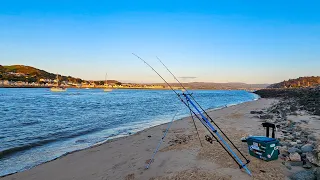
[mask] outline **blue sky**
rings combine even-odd
[[[320,75],[320,2],[314,1],[227,1],[168,1],[132,0],[106,1],[56,0],[52,1],[34,0],[24,1],[20,0],[2,0],[0,8],[0,64],[21,64],[33,66],[52,72],[88,79],[104,79],[104,75],[107,71],[110,79],[133,82],[161,82],[161,79],[131,53],[136,53],[149,62],[172,83],[174,79],[169,75],[157,60],[156,56],[160,57],[178,77],[189,76],[198,78],[186,81],[266,83],[272,83],[301,76]]]

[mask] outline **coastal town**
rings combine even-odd
[[[59,84],[60,87],[69,88],[77,88],[82,89],[82,88],[86,89],[90,88],[91,89],[101,88],[120,89],[147,89],[166,90],[171,88],[167,85],[150,83],[149,84],[127,83],[123,83],[116,81],[112,80],[112,82],[100,83],[103,81],[84,81],[80,83],[68,81],[60,81]],[[57,80],[53,79],[40,79],[39,82],[12,81],[6,80],[0,80],[0,88],[49,88],[57,86]],[[226,83],[223,85],[219,84],[215,85],[215,83],[200,83],[203,85],[197,85],[185,83],[184,86],[186,89],[190,89],[217,90],[241,90],[252,91],[262,89],[259,87],[248,87],[239,85],[237,86],[231,86]],[[177,90],[182,88],[176,84],[172,84],[171,87]]]
[[[143,84],[127,83],[115,82],[110,83],[102,84],[97,83],[97,81],[85,81],[81,83],[78,83],[66,81],[60,81],[60,86],[67,88],[104,88],[125,89],[165,89],[168,87],[161,85],[149,84]],[[6,88],[15,87],[27,87],[44,88],[48,88],[56,86],[57,82],[57,80],[53,79],[40,79],[39,82],[28,82],[18,81],[0,80],[0,87],[8,87]],[[177,88],[179,87],[175,87],[173,88]]]

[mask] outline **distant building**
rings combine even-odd
[[[4,80],[3,83],[3,85],[10,85],[10,82],[8,80]]]

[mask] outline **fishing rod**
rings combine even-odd
[[[158,60],[167,70],[174,78],[187,93],[191,95],[190,96],[192,99],[199,107],[211,121],[220,131],[232,145],[241,155],[247,162],[248,163],[250,162],[243,154],[235,145],[224,132],[218,125],[207,113],[202,107],[196,100],[192,94],[193,93],[189,93],[189,92],[178,79],[169,69],[161,60],[157,55],[156,57]]]
[[[178,112],[177,111],[168,125],[167,129],[166,130],[158,144],[152,156],[152,157],[149,162],[147,166],[146,165],[146,169],[149,169],[150,166],[153,161],[155,156],[159,149],[164,139],[167,134],[167,133],[170,128],[172,124],[174,119],[176,116]]]
[[[140,57],[137,55],[133,53],[132,54],[142,61],[152,69],[168,86],[177,96],[182,103],[194,114],[206,128],[209,132],[225,150],[235,162],[239,165],[240,169],[243,168],[245,169],[247,173],[251,176],[251,172],[250,171],[246,166],[248,163],[248,161],[245,165],[241,160],[235,153],[228,144],[223,138],[212,125],[209,121],[202,113],[198,108],[192,101],[188,96],[190,96],[190,94],[187,94],[183,93],[183,95],[186,99],[187,102],[184,101],[184,100],[172,87],[153,67]],[[191,109],[189,105],[188,105],[190,101],[190,103],[198,113],[198,114]],[[201,118],[198,116],[199,114],[201,117]]]

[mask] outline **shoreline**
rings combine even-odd
[[[127,151],[128,148],[116,147],[128,143],[132,144],[128,147],[134,146],[134,144],[142,141],[147,140],[148,141],[144,142],[138,146],[139,150],[134,153],[135,155],[139,154],[142,156],[146,156],[142,154],[147,154],[146,158],[139,158],[138,164],[141,166],[145,161],[141,159],[149,159],[154,149],[156,144],[155,142],[159,141],[160,137],[162,133],[162,129],[168,124],[166,123],[152,127],[148,128],[131,135],[117,138],[106,141],[84,149],[71,152],[57,158],[53,160],[41,164],[30,169],[1,177],[1,178],[6,179],[13,177],[24,179],[32,178],[28,175],[35,173],[37,174],[40,173],[38,178],[34,178],[40,180],[44,174],[43,169],[47,173],[58,170],[57,169],[63,170],[65,168],[61,169],[56,165],[61,163],[65,165],[64,161],[80,154],[87,154],[90,152],[101,152],[96,149],[105,149],[105,151],[113,151],[111,152],[105,152],[106,157],[111,155],[109,154],[118,153],[124,153],[120,151]],[[201,148],[197,139],[193,137],[193,126],[189,123],[190,117],[186,117],[174,121],[172,130],[170,129],[168,136],[160,149],[159,154],[173,150],[172,154],[176,154],[175,150],[189,151],[188,145],[192,146],[191,150],[194,154],[194,150],[199,151],[201,154],[202,149],[208,150],[205,148]],[[258,99],[260,100],[246,102],[239,104],[220,109],[212,110],[206,110],[210,114],[211,113],[218,114],[212,117],[217,121],[221,121],[221,117],[222,118],[234,118],[233,123],[229,124],[231,122],[225,123],[231,125],[229,128],[237,128],[232,125],[234,122],[240,126],[244,122],[238,122],[238,113],[244,109],[250,106],[257,104],[265,103],[269,103],[272,101],[263,99]],[[237,177],[240,175],[242,177],[247,178],[247,175],[237,168],[234,168],[234,161],[227,165],[232,167],[232,173],[235,173]],[[179,142],[182,135],[182,144],[174,143],[178,140],[169,141],[175,133],[180,134],[178,137]],[[117,177],[110,176],[109,178],[114,179],[123,179],[122,174],[122,169],[118,173],[120,172]],[[115,162],[108,163],[103,165],[111,166],[113,170],[112,166],[116,166],[118,164]],[[247,155],[246,148],[246,144],[241,144],[242,150]],[[222,155],[223,157],[227,158],[225,152],[222,151],[217,153]],[[75,166],[81,166],[87,163],[82,162]],[[156,161],[150,166],[157,166]],[[204,127],[200,127],[202,132],[206,133],[203,128]],[[102,156],[96,154],[94,159]],[[150,131],[152,135],[148,135],[146,140],[145,134],[150,134]],[[94,160],[89,157],[85,156],[80,157],[87,158]],[[161,173],[155,173],[161,176],[164,175]],[[144,153],[146,149],[148,146],[147,151],[149,153]],[[147,176],[152,176],[152,174],[147,173]],[[248,121],[244,118],[241,118],[241,120]],[[73,160],[79,161],[80,159],[77,158]],[[157,157],[162,155],[157,155],[156,159],[162,157]],[[126,162],[130,164],[130,160],[127,160]],[[200,125],[198,121],[196,126]],[[126,153],[132,153],[130,150]],[[254,123],[256,128],[257,122]],[[95,178],[89,178],[86,179],[97,179]],[[201,135],[203,143],[205,143]],[[211,145],[210,149],[214,148]],[[249,128],[244,127],[245,130]],[[243,130],[241,127],[240,129],[242,132]],[[237,136],[236,140],[239,140]],[[168,145],[168,144],[172,143],[174,144]],[[186,150],[184,146],[188,148]],[[211,162],[215,164],[217,162]],[[153,167],[152,170],[149,171],[154,171]],[[221,122],[219,123],[221,126]],[[153,134],[157,134],[156,136]],[[154,136],[157,138],[153,138]],[[148,142],[152,140],[152,142]],[[216,116],[219,115],[219,117]],[[179,126],[176,125],[179,124]],[[134,139],[134,141],[131,140]],[[67,169],[71,167],[66,168]]]
[[[154,126],[148,127],[139,131],[129,134],[123,135],[119,137],[118,138],[119,135],[112,137],[109,139],[98,142],[90,146],[85,148],[79,149],[73,151],[67,152],[51,160],[35,165],[20,171],[15,172],[0,176],[0,178],[3,178],[9,176],[26,171],[27,171],[42,165],[62,158],[68,155],[78,152],[83,151],[96,147],[98,147],[111,142],[116,141],[127,138],[136,134],[138,134],[144,131],[147,131],[154,128],[158,128],[157,127],[166,125],[170,122],[166,122],[164,123],[158,124]],[[262,99],[257,95],[258,96],[257,98],[250,101],[242,102],[241,102],[237,104],[233,104],[221,106],[215,108],[211,108],[204,110],[208,113],[212,113],[212,112],[228,108],[234,106],[259,100],[260,99]],[[185,115],[187,116],[177,119],[175,119],[174,122],[176,121],[180,121],[191,117],[190,115]],[[100,89],[98,88],[97,88],[95,89]]]

